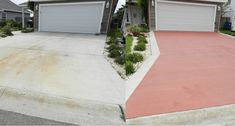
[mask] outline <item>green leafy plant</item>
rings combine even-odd
[[[107,49],[109,52],[113,50],[119,50],[121,48],[116,44],[112,43]]]
[[[108,34],[108,36],[112,37],[110,38],[115,38],[115,39],[119,37],[119,38],[122,37],[122,33],[120,29],[118,28],[114,28],[116,29],[112,29]]]
[[[135,53],[131,54],[128,54],[127,56],[127,60],[128,60],[134,63],[142,62],[143,60],[143,55],[139,53]]]
[[[144,43],[138,43],[134,48],[135,51],[145,51],[146,49],[146,44]]]
[[[125,60],[124,56],[119,56],[115,58],[115,62],[121,65],[124,65],[125,61]]]
[[[141,28],[137,25],[132,25],[131,27],[130,25],[130,30],[135,37],[138,37],[139,36],[141,32]]]
[[[135,71],[135,69],[133,63],[130,61],[126,61],[125,65],[126,75],[130,75],[134,73]]]
[[[148,21],[148,17],[145,15],[148,15],[148,4],[149,0],[137,0],[137,4],[140,8],[141,6],[142,13],[142,17],[144,17],[147,23]]]
[[[0,33],[0,37],[4,38],[8,36],[7,35]]]
[[[1,31],[1,33],[7,36],[13,36],[13,34],[10,27],[8,26],[4,26]]]
[[[143,43],[141,42],[145,43],[148,43],[148,40],[147,42],[146,37],[141,35],[141,36],[138,37],[138,43]]]
[[[141,28],[141,32],[146,33],[150,32],[150,31],[147,25],[142,25],[140,26]]]
[[[108,56],[111,58],[115,58],[121,56],[121,53],[119,49],[114,49],[110,51]]]

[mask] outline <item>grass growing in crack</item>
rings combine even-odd
[[[120,105],[118,105],[120,109],[121,114],[120,117],[124,122],[126,122],[125,113],[123,107]]]

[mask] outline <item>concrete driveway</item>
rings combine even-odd
[[[111,66],[105,59],[102,53],[104,48],[105,40],[106,36],[100,35],[100,36],[80,34],[58,33],[32,33],[28,34],[18,34],[12,37],[8,37],[0,40],[0,87],[8,87],[16,89],[28,90],[70,98],[74,98],[90,100],[113,104],[124,104],[124,83],[123,81]]]
[[[217,33],[205,33],[183,32],[157,32],[156,35],[161,54],[159,58],[155,63],[127,102],[126,111],[127,109],[127,118],[130,119],[140,117],[164,114],[205,108],[226,105],[235,104],[235,39],[227,36],[221,35]]]

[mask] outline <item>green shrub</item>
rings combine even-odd
[[[130,28],[130,30],[135,37],[138,37],[140,35],[141,29],[138,25],[132,25]]]
[[[33,28],[25,28],[20,31],[23,33],[28,33],[33,32]]]
[[[116,44],[112,43],[107,49],[109,52],[113,50],[119,50],[121,48]]]
[[[122,33],[120,29],[118,28],[114,29],[113,29],[108,33],[108,37],[109,36],[116,39],[116,38],[121,37],[122,37]]]
[[[3,34],[7,36],[13,36],[13,34],[10,27],[8,26],[4,26],[1,31],[2,33]]]
[[[125,61],[125,60],[124,56],[119,56],[115,58],[115,62],[121,65],[124,65]]]
[[[121,53],[119,49],[114,49],[109,51],[109,55],[107,55],[111,58],[115,58],[121,56]]]
[[[134,48],[134,50],[139,51],[145,51],[146,49],[146,44],[142,42],[143,43],[138,43]]]
[[[10,27],[12,31],[13,30],[16,31],[16,30],[20,30],[22,28],[22,24],[19,22],[17,22],[13,20],[6,20],[5,23],[6,21],[6,26]]]
[[[8,37],[4,34],[0,33],[0,37],[3,38]]]
[[[7,23],[5,22],[7,21],[0,21],[0,28],[4,27],[4,25],[5,27]]]
[[[125,66],[126,75],[130,75],[134,73],[135,71],[135,69],[133,63],[130,61],[126,61]]]
[[[131,54],[128,54],[127,56],[127,60],[128,60],[134,63],[142,62],[143,60],[143,55],[139,53],[135,53]]]
[[[141,32],[147,33],[150,32],[150,31],[147,25],[142,25],[140,26],[141,28]]]
[[[138,43],[144,42],[142,43],[148,43],[145,37],[146,36],[139,36],[138,39]]]
[[[110,40],[107,42],[105,42],[109,45],[117,43],[116,42],[116,38],[110,37]]]

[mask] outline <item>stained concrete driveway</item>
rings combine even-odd
[[[111,66],[105,59],[102,53],[104,48],[105,40],[106,36],[100,35],[100,36],[80,34],[58,33],[32,33],[28,34],[18,34],[12,37],[8,37],[0,40],[0,87],[10,87],[10,88],[27,90],[71,98],[76,98],[96,101],[113,104],[124,104],[124,85],[123,81]]]
[[[235,39],[233,38],[216,33],[184,32],[156,32],[156,37],[160,50],[161,54],[158,60],[156,60],[152,67],[142,81],[130,98],[128,99],[126,108],[127,110],[127,118],[131,119],[140,117],[157,115],[192,110],[235,104],[235,91],[234,93],[235,85]]]

